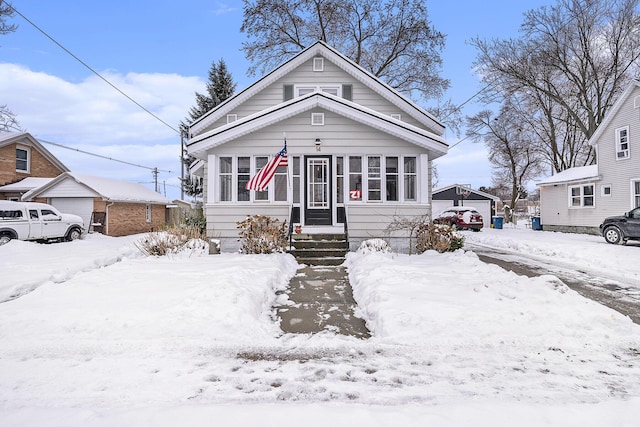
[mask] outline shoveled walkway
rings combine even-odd
[[[284,292],[288,295],[289,301],[287,305],[276,307],[278,316],[281,320],[281,328],[286,333],[302,334],[329,331],[364,339],[369,338],[370,334],[363,319],[356,317],[354,313],[356,306],[348,279],[345,267],[339,266],[305,266],[291,279],[288,290]]]

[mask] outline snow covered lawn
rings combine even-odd
[[[480,262],[473,252],[412,256],[388,254],[349,254],[347,262],[355,296],[374,338],[364,341],[329,333],[314,335],[282,335],[270,307],[299,267],[290,255],[186,255],[158,258],[143,258],[133,244],[136,237],[114,238],[93,235],[83,241],[46,245],[13,241],[0,247],[0,339],[0,426],[36,425],[65,426],[165,425],[294,426],[420,425],[447,426],[572,426],[635,425],[640,417],[640,327],[616,312],[578,296],[552,276],[529,279]],[[578,240],[572,251],[591,251],[605,258],[610,245]],[[557,245],[558,253],[571,252],[552,240],[552,233],[529,232],[538,247]],[[511,234],[487,230],[472,234],[498,245]]]

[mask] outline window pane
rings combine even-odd
[[[398,201],[398,157],[386,157],[386,201]]]
[[[416,166],[417,162],[415,157],[405,157],[404,162],[404,200],[409,201],[413,201],[417,200],[417,192],[416,185],[417,181],[416,170]]]
[[[221,157],[220,160],[220,173],[232,173],[232,158],[230,157]]]
[[[28,171],[28,151],[23,149],[17,148],[16,149],[16,170],[23,171]]]
[[[220,175],[220,201],[231,201],[232,193],[232,175]]]
[[[256,174],[266,165],[268,161],[268,157],[264,156],[259,156],[261,157],[256,157],[255,160],[256,165],[255,172]],[[268,189],[264,191],[255,191],[254,198],[261,201],[268,200]]]
[[[368,200],[375,201],[381,201],[381,158],[378,156],[368,157],[368,176]]]
[[[583,194],[586,196],[590,196],[594,194],[594,187],[591,185],[587,186],[584,186],[583,189]]]
[[[350,156],[349,159],[349,199],[353,201],[362,201],[362,158],[359,156]]]
[[[276,173],[274,177],[274,201],[287,201],[287,184],[288,180],[287,171],[288,168],[285,166],[281,166],[277,168]]]
[[[239,157],[237,171],[238,169],[237,180],[237,186],[238,184],[237,193],[237,201],[250,201],[250,191],[245,188],[247,183],[250,179],[250,157]]]
[[[352,156],[350,157],[349,158],[349,169],[350,173],[358,172],[362,172],[362,164],[361,157],[359,156]]]

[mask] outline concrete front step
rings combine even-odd
[[[343,263],[348,249],[348,243],[344,234],[332,234],[324,233],[320,234],[303,233],[292,235],[292,248],[291,252],[299,263],[309,265],[339,265]]]

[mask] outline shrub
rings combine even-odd
[[[161,231],[149,233],[135,243],[136,247],[144,254],[148,256],[163,256],[171,254],[176,254],[182,251],[188,250],[193,252],[198,251],[203,251],[206,245],[203,232],[198,226],[177,225],[179,226],[170,226]]]
[[[359,253],[365,254],[375,252],[386,253],[390,253],[391,249],[386,241],[382,239],[370,239],[362,242],[359,247],[357,251]]]
[[[454,251],[463,247],[464,243],[464,238],[460,236],[449,226],[430,223],[424,223],[419,226],[416,233],[416,250],[418,253],[422,253],[428,250],[435,250],[440,253],[450,251]]]
[[[285,252],[288,246],[287,235],[287,226],[286,221],[281,222],[280,220],[261,215],[248,216],[244,221],[237,222],[237,227],[240,231],[239,233],[242,252],[248,254],[265,254],[277,252]]]
[[[192,227],[199,230],[203,237],[206,233],[206,219],[203,213],[202,208],[198,208],[184,213],[183,222],[187,227]]]

